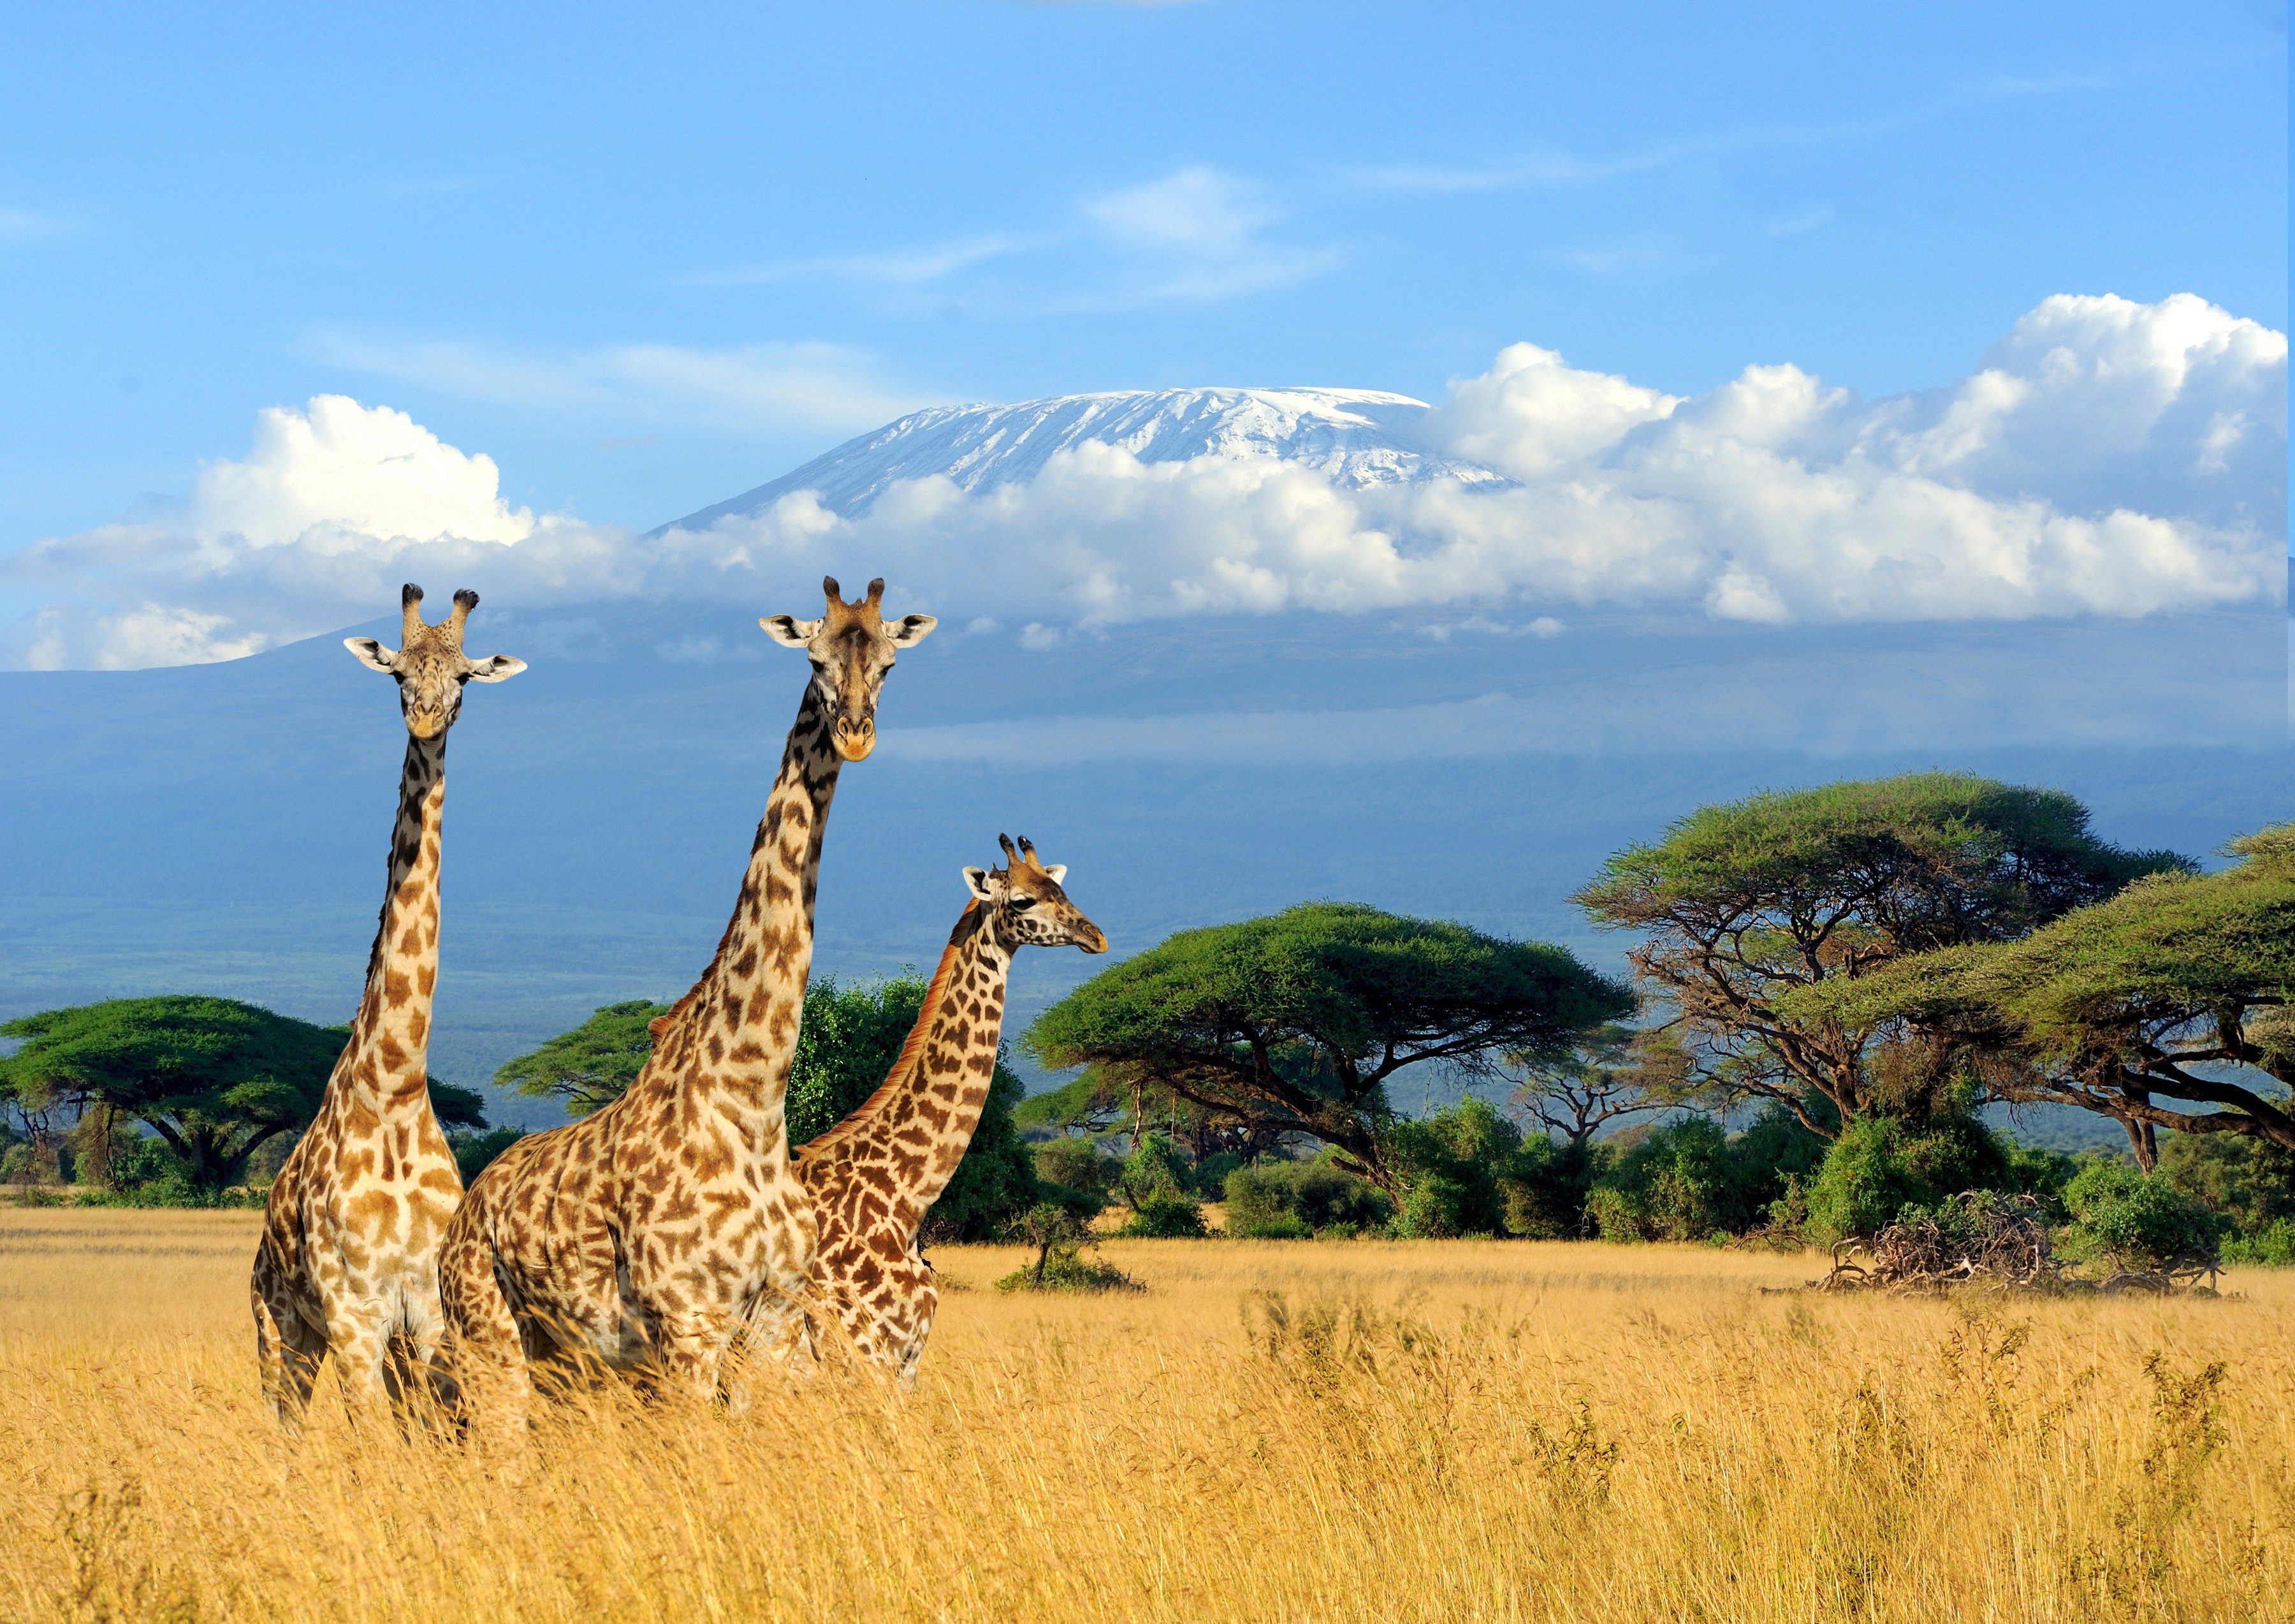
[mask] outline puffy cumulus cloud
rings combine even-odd
[[[368,538],[443,539],[513,543],[531,536],[537,524],[528,510],[511,510],[499,494],[499,470],[491,458],[448,446],[405,413],[386,407],[368,408],[344,396],[319,396],[302,411],[270,407],[258,414],[253,446],[245,461],[219,460],[201,469],[190,506],[195,535],[211,540],[234,536],[253,546],[299,542],[319,531],[355,543]]]
[[[644,538],[509,506],[491,460],[455,449],[398,412],[331,396],[261,417],[249,454],[202,470],[179,525],[121,524],[0,556],[0,589],[46,606],[0,631],[0,664],[118,666],[227,657],[388,611],[400,580],[476,589],[523,609],[624,598],[775,600],[819,573],[896,580],[904,603],[1022,626],[1027,647],[1056,649],[1076,624],[1217,613],[1405,611],[1465,631],[1525,624],[1544,636],[1572,606],[1636,606],[1760,624],[2138,616],[2281,600],[2284,591],[2285,338],[2185,295],[2148,306],[2111,298],[2053,298],[2021,319],[1970,377],[1949,388],[1867,401],[1788,364],[1758,365],[1704,396],[1675,397],[1517,344],[1420,420],[1425,447],[1475,471],[1354,487],[1300,461],[1255,454],[1148,462],[1120,446],[1086,441],[1050,456],[1028,477],[968,491],[942,474],[894,483],[854,513],[801,489],[759,513]]]
[[[1687,399],[1578,368],[1531,344],[1510,346],[1486,373],[1458,381],[1422,426],[1429,447],[1507,476],[1348,488],[1290,461],[1221,458],[1148,464],[1111,445],[1086,444],[1052,456],[1033,477],[968,494],[941,477],[897,484],[851,518],[831,513],[803,492],[712,533],[747,557],[815,563],[857,556],[896,560],[906,579],[958,595],[994,559],[1000,600],[1089,621],[1210,612],[1355,611],[1515,600],[1539,604],[1695,605],[1720,619],[1768,623],[2139,615],[2274,600],[2284,590],[2285,338],[2187,295],[2148,306],[2112,298],[2052,298],[2022,319],[1972,375],[1952,388],[1867,401],[1788,364],[1756,365],[1707,395]]]

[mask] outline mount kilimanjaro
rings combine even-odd
[[[1424,443],[1419,433],[1433,407],[1410,396],[1378,391],[1327,388],[1196,388],[1071,395],[1016,404],[937,407],[914,412],[843,444],[775,480],[681,518],[652,533],[703,529],[721,519],[760,514],[786,494],[810,489],[829,510],[849,517],[867,508],[888,486],[904,480],[943,476],[968,494],[1033,478],[1053,454],[1093,442],[1123,449],[1144,462],[1183,461],[1205,457],[1282,461],[1305,466],[1345,486],[1363,487],[1449,477],[1472,484],[1510,483],[1493,469],[1442,454]]]

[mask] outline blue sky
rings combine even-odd
[[[1207,4],[729,7],[574,18],[551,10],[232,8],[228,17],[125,7],[12,8],[0,29],[0,551],[117,518],[147,493],[181,498],[205,461],[245,454],[257,411],[332,391],[399,408],[448,444],[495,459],[508,499],[597,524],[645,527],[759,482],[911,404],[1179,383],[1327,383],[1440,395],[1520,339],[1652,388],[1694,396],[1760,362],[1786,362],[1871,396],[1949,382],[2046,296],[2111,293],[2145,303],[2183,291],[2283,332],[2287,287],[2285,10],[2280,5],[1716,9]]]

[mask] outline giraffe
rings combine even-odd
[[[905,1046],[880,1087],[853,1114],[799,1150],[796,1174],[812,1199],[820,1232],[813,1282],[858,1352],[911,1386],[936,1310],[937,1291],[916,1243],[925,1216],[953,1175],[980,1121],[998,1057],[1007,982],[1014,955],[1022,945],[1075,945],[1090,955],[1106,951],[1107,937],[1066,897],[1064,865],[1041,866],[1031,842],[1000,837],[1008,868],[963,870],[972,896],[952,931]],[[782,1355],[807,1333],[794,1325],[783,1334]]]
[[[810,623],[776,615],[760,622],[775,641],[807,651],[813,668],[725,933],[701,979],[657,1025],[653,1054],[625,1095],[589,1117],[515,1142],[475,1183],[445,1237],[442,1285],[453,1367],[474,1414],[510,1443],[521,1439],[537,1363],[602,1361],[707,1397],[717,1395],[724,1349],[746,1315],[776,1326],[791,1314],[810,1274],[815,1236],[812,1209],[790,1168],[783,1106],[813,947],[813,915],[824,827],[842,763],[864,759],[874,747],[874,710],[896,651],[919,642],[937,623],[929,616],[881,618],[882,580],[851,604],[828,579],[824,616]]]
[[[437,967],[444,752],[467,681],[502,682],[526,667],[507,655],[471,661],[462,651],[465,624],[478,595],[458,591],[449,617],[434,627],[421,619],[421,590],[410,583],[402,589],[403,638],[396,651],[363,636],[344,640],[360,663],[395,678],[409,736],[388,864],[386,894],[360,1005],[316,1114],[273,1185],[252,1271],[251,1296],[263,1390],[279,1423],[291,1433],[298,1429],[320,1363],[331,1351],[355,1408],[372,1413],[380,1400],[404,1400],[416,1375],[435,1371],[441,1329],[437,1268],[441,1236],[462,1194],[459,1171],[429,1100],[426,1054]]]

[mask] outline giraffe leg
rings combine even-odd
[[[440,1288],[445,1324],[451,1332],[447,1343],[446,1369],[461,1410],[470,1424],[494,1445],[514,1455],[524,1449],[535,1386],[520,1328],[497,1276],[492,1248],[483,1239],[452,1235],[441,1261]]]
[[[330,1339],[346,1406],[358,1425],[380,1426],[393,1416],[396,1401],[390,1357],[391,1333],[380,1310],[362,1304],[362,1311],[330,1313]]]
[[[298,1435],[321,1362],[326,1351],[326,1339],[305,1321],[266,1247],[257,1251],[250,1292],[263,1393],[280,1427],[290,1436]]]

